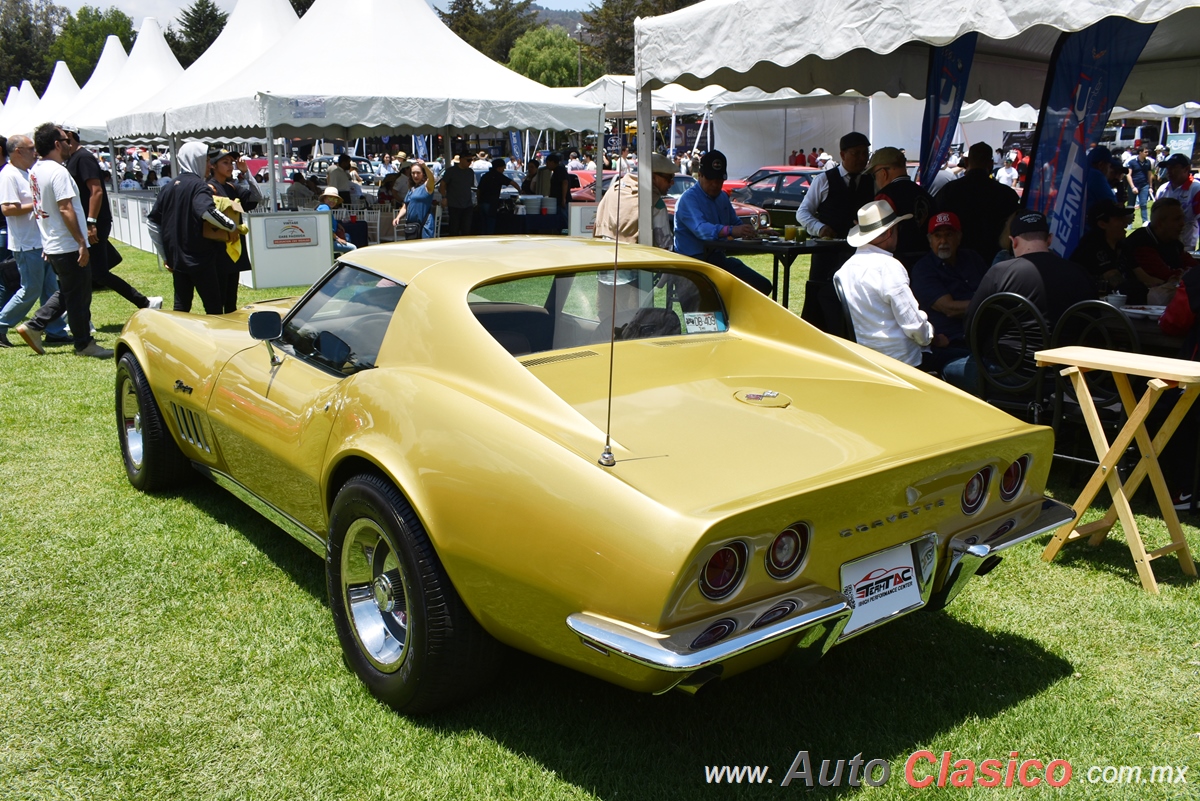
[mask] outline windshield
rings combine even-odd
[[[612,271],[594,271],[527,277],[480,286],[471,292],[467,300],[473,313],[486,330],[512,354],[518,356],[551,350],[607,343],[609,339],[628,340],[727,332],[728,322],[720,295],[706,277],[686,271],[618,270],[615,283]]]

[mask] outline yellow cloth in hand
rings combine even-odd
[[[239,200],[220,196],[213,196],[216,209],[238,224],[238,232],[242,235],[247,235],[249,231],[248,227],[241,222],[243,210]],[[242,252],[241,237],[239,236],[226,244],[227,253],[232,261],[236,263],[240,258]]]

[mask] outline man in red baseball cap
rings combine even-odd
[[[927,226],[927,237],[931,251],[914,264],[911,274],[911,286],[920,308],[927,313],[936,333],[945,335],[950,341],[950,347],[966,349],[967,345],[963,322],[966,311],[988,268],[982,257],[973,251],[961,247],[962,227],[956,214],[952,212],[940,212],[931,217]]]

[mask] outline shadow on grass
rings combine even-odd
[[[486,694],[437,718],[414,721],[437,731],[478,731],[516,753],[527,755],[568,782],[606,799],[644,798],[755,797],[781,784],[799,750],[810,751],[815,779],[823,759],[885,759],[892,768],[891,785],[902,780],[903,762],[918,746],[974,717],[989,717],[1071,675],[1074,667],[1030,640],[1009,634],[995,634],[960,622],[944,613],[917,613],[831,650],[815,667],[780,662],[737,676],[692,698],[677,692],[658,697],[633,693],[523,654],[512,654],[498,681]],[[773,786],[716,786],[706,783],[705,765],[769,765]],[[788,789],[832,798],[854,788],[808,788],[797,778]]]
[[[327,598],[324,561],[286,532],[220,487],[198,476],[194,483],[173,493],[217,521],[230,527],[243,536],[269,559],[299,587],[325,605]],[[172,493],[163,493],[169,498]]]

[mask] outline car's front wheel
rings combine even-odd
[[[117,362],[115,404],[116,420],[123,461],[130,483],[137,489],[149,492],[165,489],[180,483],[192,475],[190,464],[179,448],[166,425],[140,364],[132,353],[126,352]]]
[[[328,592],[335,626],[347,663],[375,697],[404,713],[426,713],[476,691],[489,679],[500,646],[476,623],[453,587],[416,514],[401,493],[385,477],[366,472],[349,480],[339,491],[332,508],[327,565]]]

